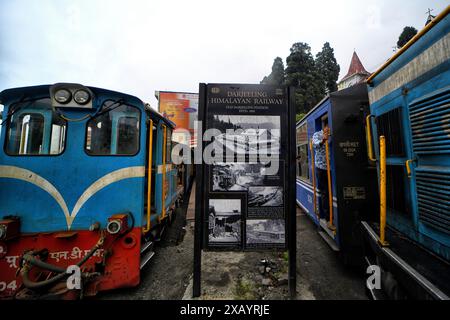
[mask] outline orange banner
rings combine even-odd
[[[157,95],[159,103],[159,112],[165,117],[175,123],[176,126],[172,140],[182,143],[192,145],[195,137],[194,127],[194,123],[197,119],[198,105],[198,94],[194,93],[170,92],[164,92],[160,91]],[[185,134],[189,131],[189,135]]]

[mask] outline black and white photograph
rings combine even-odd
[[[250,187],[248,190],[248,207],[278,207],[283,206],[283,187],[263,186],[257,187]]]
[[[285,220],[281,219],[264,219],[260,220],[246,220],[246,244],[285,244]]]
[[[212,166],[212,191],[247,191],[251,186],[268,185],[273,185],[278,186],[282,183],[280,175],[269,175],[267,166],[261,163],[218,163]],[[280,173],[282,170],[278,170]]]
[[[280,116],[263,116],[219,115],[214,115],[210,128],[218,129],[223,133],[215,137],[217,149],[222,147],[226,152],[239,155],[255,155],[260,154],[265,155],[280,154]],[[233,130],[237,134],[227,134],[226,130]]]
[[[209,231],[208,236],[209,244],[237,244],[241,243],[241,221],[242,217],[241,212],[241,199],[209,199],[209,206],[208,219]]]

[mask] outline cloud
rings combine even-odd
[[[367,18],[366,19],[366,25],[369,30],[377,30],[381,29],[381,10],[380,6],[373,4],[369,6],[368,7],[366,13]]]
[[[367,69],[371,72],[389,57],[403,27],[409,24],[421,28],[426,18],[424,14],[429,5],[438,12],[447,5],[446,0],[430,0],[426,5],[420,0],[400,1],[376,0],[361,1],[357,0],[337,1],[318,0],[312,1],[242,1],[238,0],[216,1],[135,0],[126,2],[115,0],[80,0],[0,1],[0,90],[11,87],[66,81],[101,87],[133,94],[157,107],[154,90],[186,91],[197,92],[199,82],[234,82],[257,83],[270,72],[273,59],[278,56],[286,58],[293,42],[308,42],[316,54],[325,42],[331,42],[343,76],[346,72],[355,47]]]

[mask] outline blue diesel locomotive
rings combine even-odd
[[[370,120],[371,136],[379,177],[381,176],[380,163],[380,136],[385,138],[386,218],[385,242],[381,238],[379,222],[362,221],[363,230],[368,246],[367,255],[370,262],[381,266],[383,276],[384,292],[395,299],[409,296],[421,299],[450,299],[450,115],[450,5],[446,10],[433,20],[394,56],[368,79],[368,89],[371,115]]]
[[[450,6],[433,20],[394,56],[368,79],[366,84],[359,85],[330,94],[297,124],[297,153],[298,157],[297,202],[318,226],[319,232],[332,248],[340,253],[346,262],[369,265],[371,272],[379,268],[381,288],[369,286],[370,292],[374,298],[405,299],[450,299],[450,61]],[[322,129],[327,122],[332,134],[327,142],[328,188],[318,189],[314,164],[314,154],[311,142],[314,133]],[[329,193],[331,211],[328,217],[323,214],[323,202],[319,201],[325,191]]]
[[[2,146],[0,153],[0,297],[24,298],[57,296],[72,297],[76,294],[93,295],[99,291],[137,285],[140,280],[140,270],[153,256],[152,244],[159,236],[166,223],[171,220],[184,190],[171,159],[173,123],[148,107],[136,97],[118,92],[76,84],[60,83],[53,85],[46,85],[9,89],[0,93],[0,103],[4,105],[0,142]],[[82,290],[69,290],[66,285],[66,269],[71,265],[79,266],[82,274]]]

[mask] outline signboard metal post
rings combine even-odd
[[[203,213],[203,196],[202,192],[203,170],[203,159],[197,159],[195,167],[196,173],[196,177],[195,214],[194,246],[194,256],[193,279],[193,297],[199,297],[201,294],[201,259],[202,255]],[[204,118],[206,99],[206,84],[199,84],[199,100],[198,119],[198,123],[204,123]],[[203,142],[204,126],[201,129],[197,127],[197,143],[196,148],[200,148],[201,156],[203,152]]]
[[[289,178],[288,183],[289,187],[287,223],[288,227],[288,250],[289,254],[288,285],[291,298],[296,298],[296,260],[297,256],[296,251],[297,248],[296,243],[296,234],[297,230],[296,221],[296,206],[295,202],[296,196],[296,140],[296,126],[295,97],[295,89],[291,87],[287,89],[289,93],[288,116],[289,121],[288,126],[289,134],[288,134],[290,149],[288,154],[290,166],[288,166],[289,174]]]

